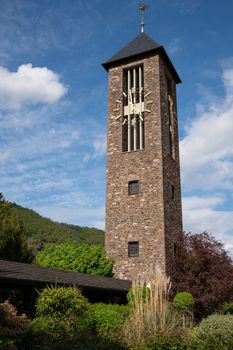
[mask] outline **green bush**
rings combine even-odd
[[[41,316],[32,320],[29,326],[28,331],[20,348],[22,350],[66,350],[107,350],[126,349],[118,341],[104,338],[98,335],[95,331],[76,328],[76,324],[67,322],[66,318],[47,316]]]
[[[20,349],[26,350],[30,349],[31,350],[43,350],[60,349],[58,350],[68,349],[68,343],[69,345],[74,331],[73,323],[66,319],[66,318],[50,316],[46,315],[47,316],[43,316],[35,317],[30,323],[27,332],[21,344]]]
[[[1,340],[0,338],[0,350],[15,350],[17,349],[14,344],[14,341],[12,340]]]
[[[34,261],[35,264],[45,267],[55,268],[63,270],[68,270],[85,273],[96,275],[108,276],[111,277],[114,263],[112,259],[106,258],[106,254],[104,250],[101,246],[94,245],[80,244],[61,244],[59,245],[50,245],[46,246],[44,250],[37,254]]]
[[[38,298],[36,302],[36,312],[38,316],[47,316],[67,318],[73,318],[82,317],[88,308],[88,303],[86,299],[77,288],[73,287],[46,287],[41,293]]]
[[[199,325],[196,329],[197,338],[205,342],[205,348],[214,350],[218,349],[225,350],[233,350],[233,315],[224,315],[214,314],[201,321]]]
[[[190,339],[181,339],[173,337],[157,337],[155,338],[150,340],[141,345],[132,348],[132,350],[205,350],[205,346],[204,348],[200,343],[194,342]]]
[[[46,315],[47,316],[39,316],[34,318],[30,323],[28,328],[28,332],[33,334],[34,337],[41,337],[42,335],[46,337],[50,336],[53,337],[58,337],[63,335],[67,333],[67,329],[69,326],[66,319],[62,319],[59,317],[50,316]]]
[[[184,311],[188,311],[192,310],[195,302],[193,297],[191,293],[187,292],[178,292],[175,296],[173,300],[173,305],[179,310]]]
[[[221,311],[222,314],[227,315],[225,314],[229,314],[233,315],[233,301],[229,302],[227,302],[223,304]]]
[[[89,328],[95,329],[100,336],[107,338],[113,338],[121,329],[129,313],[129,307],[124,305],[97,303],[95,304],[90,304],[91,321],[89,324]]]

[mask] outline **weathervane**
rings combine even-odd
[[[145,27],[144,18],[144,13],[146,9],[148,9],[149,6],[146,4],[139,4],[139,9],[141,12],[141,32],[144,32],[144,25]]]

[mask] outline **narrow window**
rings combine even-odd
[[[122,130],[122,148],[123,152],[128,151],[134,151],[144,149],[144,88],[143,67],[142,65],[123,70],[123,107]]]
[[[167,78],[166,81],[167,79],[167,91],[168,95],[172,95],[172,83],[171,79]]]
[[[131,195],[138,194],[139,192],[139,181],[130,181],[128,184],[128,194]]]
[[[174,185],[171,185],[171,197],[173,201],[175,198],[175,189]]]
[[[175,257],[177,253],[177,245],[178,244],[174,243],[173,248],[173,257]]]
[[[139,242],[137,241],[131,241],[133,242],[128,242],[128,256],[131,257],[138,257],[139,255]]]
[[[166,76],[167,104],[167,113],[168,117],[167,124],[167,138],[168,150],[171,156],[172,155],[174,158],[174,149],[173,130],[173,126],[174,122],[173,117],[174,119],[173,113],[173,109],[174,109],[173,105],[172,86],[172,80]]]

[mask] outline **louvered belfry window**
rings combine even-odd
[[[123,70],[123,110],[122,133],[122,148],[123,152],[128,151],[133,151],[140,150],[144,148],[144,88],[143,69],[143,65]]]

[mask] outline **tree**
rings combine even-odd
[[[0,193],[0,259],[24,262],[31,262],[32,258],[32,253],[27,244],[27,239],[24,233],[23,225],[18,221],[16,217],[11,210],[10,205],[3,197],[2,193]]]
[[[57,268],[63,270],[69,270],[97,275],[108,276],[112,276],[113,260],[107,258],[104,250],[101,246],[93,245],[82,244],[78,244],[72,243],[74,244],[47,245],[44,250],[43,250],[36,255],[34,262],[39,265],[44,267]]]
[[[199,318],[210,314],[226,301],[228,301],[232,298],[233,288],[233,266],[232,261],[225,250],[223,244],[215,239],[213,235],[206,232],[198,234],[185,233],[178,238],[176,245],[176,252],[174,261],[173,282],[173,289],[174,293],[179,292],[186,291],[191,293],[195,299],[195,315]]]

